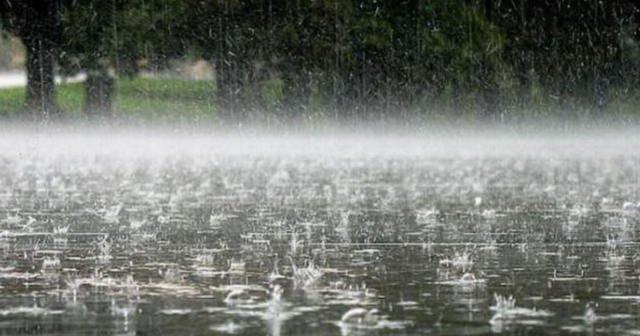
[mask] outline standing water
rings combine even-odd
[[[640,250],[638,234],[640,229],[639,138],[619,136],[571,136],[542,141],[502,136],[469,137],[449,136],[311,136],[143,134],[9,132],[0,138],[0,333],[62,335],[98,333],[120,335],[389,335],[571,334],[636,335],[640,333]]]

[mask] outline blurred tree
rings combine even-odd
[[[176,25],[180,23],[178,17],[182,10],[182,2],[175,0],[158,0],[154,1],[134,0],[108,0],[104,1],[82,0],[65,0],[63,15],[63,42],[61,48],[60,64],[65,74],[85,73],[87,77],[85,83],[85,99],[84,110],[90,116],[111,114],[117,75],[133,76],[140,73],[141,67],[155,71],[168,67],[170,60],[183,55],[185,42],[176,34]]]
[[[495,0],[493,22],[500,27],[501,31],[508,32],[505,44],[505,60],[511,66],[519,82],[519,101],[525,103],[530,100],[536,86],[541,87],[550,98],[560,101],[561,106],[572,109],[571,102],[585,98],[590,101],[594,111],[602,111],[609,99],[611,84],[630,86],[629,77],[633,70],[632,63],[626,58],[628,47],[634,44],[637,33],[637,19],[639,4],[633,1],[624,0],[602,1],[581,0],[541,1],[522,0],[518,1]]]
[[[27,82],[25,100],[25,107],[26,111],[38,117],[47,117],[52,114],[57,114],[59,110],[56,105],[54,66],[57,57],[61,34],[61,14],[62,4],[60,0],[0,0],[0,15],[4,29],[18,36],[26,47],[26,62]]]
[[[65,73],[87,73],[85,110],[89,112],[110,111],[116,75],[134,75],[143,70],[157,71],[166,68],[175,59],[185,57],[206,59],[213,67],[220,115],[244,120],[252,110],[258,116],[275,105],[284,119],[308,115],[320,109],[331,110],[335,116],[377,118],[387,114],[445,104],[453,111],[472,111],[490,119],[513,107],[524,109],[544,105],[559,106],[561,110],[575,108],[582,101],[588,101],[593,111],[603,111],[612,94],[635,93],[640,79],[639,4],[631,0],[596,1],[592,0],[402,0],[392,1],[370,0],[107,0],[103,1],[81,0],[0,0],[3,26],[21,37],[29,51],[27,105],[31,110],[54,111],[53,62],[59,52],[59,64]]]
[[[180,16],[183,21],[182,30],[192,52],[210,62],[214,67],[219,111],[227,115],[233,115],[242,111],[240,98],[242,94],[246,71],[252,61],[252,45],[248,41],[257,32],[252,27],[246,25],[252,23],[253,16],[242,17],[243,2],[236,0],[220,0],[222,1],[201,2],[185,7],[183,12]]]
[[[119,5],[116,1],[67,0],[63,13],[63,42],[61,48],[60,64],[63,72],[68,75],[81,72],[86,75],[85,86],[85,98],[84,109],[86,114],[90,116],[97,115],[106,115],[112,113],[112,103],[115,87],[115,81],[113,77],[112,68],[116,45],[116,11]]]
[[[418,44],[419,48],[416,52],[421,62],[413,72],[424,80],[420,83],[424,87],[430,87],[436,95],[444,97],[448,102],[454,105],[456,111],[466,109],[465,100],[470,98],[469,104],[477,111],[489,117],[497,113],[498,105],[495,91],[498,84],[501,68],[504,63],[502,56],[504,40],[502,34],[486,17],[481,6],[476,1],[454,2],[444,0],[420,1],[418,14],[419,18]]]

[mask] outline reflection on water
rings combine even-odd
[[[281,151],[255,149],[256,141],[232,150],[229,139],[198,139],[198,149],[187,149],[189,142],[147,144],[139,138],[131,152],[125,143],[95,142],[89,147],[79,136],[48,141],[29,139],[0,154],[0,331],[4,334],[103,334],[222,335],[388,335],[526,333],[638,334],[640,297],[638,232],[640,220],[638,178],[639,157],[615,151],[613,155],[573,155],[559,149],[557,154],[532,150],[479,153],[419,149],[434,143],[408,139],[384,144],[349,140],[344,143],[306,140]],[[259,149],[283,144],[266,139]]]

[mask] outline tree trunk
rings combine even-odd
[[[25,107],[26,111],[38,117],[46,117],[59,112],[56,104],[56,100],[54,76],[54,59],[55,55],[53,46],[44,39],[39,36],[23,39],[26,49],[27,58],[26,62],[27,78],[27,83],[25,101]]]
[[[113,102],[115,87],[115,80],[105,72],[99,71],[88,72],[84,85],[85,87],[85,96],[84,111],[88,117],[108,117],[112,116],[113,110],[112,102]]]
[[[27,77],[27,83],[25,99],[25,109],[36,116],[45,118],[53,114],[59,113],[55,100],[54,64],[56,59],[59,39],[61,31],[60,18],[60,0],[25,0],[22,4],[24,11],[24,17],[26,22],[20,30],[19,34],[25,46],[27,55],[26,63]]]

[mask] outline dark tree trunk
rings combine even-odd
[[[24,6],[25,10],[26,23],[20,31],[20,36],[25,46],[27,57],[26,61],[27,79],[25,102],[25,110],[39,117],[45,117],[59,113],[56,102],[54,75],[54,65],[57,55],[58,43],[60,31],[60,2],[55,0],[25,0]]]
[[[111,117],[113,110],[113,102],[115,87],[115,78],[109,75],[109,70],[111,63],[108,56],[114,53],[109,50],[109,34],[116,28],[116,24],[114,16],[116,8],[115,2],[109,1],[97,1],[87,5],[86,8],[87,13],[94,17],[94,23],[86,28],[88,40],[84,41],[85,47],[90,51],[81,56],[80,66],[87,75],[84,85],[85,91],[84,112],[89,118],[98,117]],[[109,13],[111,15],[103,15]],[[113,43],[117,43],[114,39]]]
[[[115,80],[105,72],[99,71],[95,71],[93,72],[89,72],[85,81],[85,98],[84,111],[88,117],[96,117],[100,116],[105,117],[111,117],[113,110],[112,102],[113,102],[115,87]]]
[[[56,100],[54,76],[54,53],[51,46],[47,42],[40,38],[27,38],[23,40],[26,47],[27,55],[26,65],[27,75],[27,83],[25,101],[25,108],[28,112],[41,117],[46,117],[52,114],[58,113],[58,109],[56,105]]]

